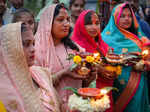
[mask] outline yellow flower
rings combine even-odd
[[[81,57],[77,55],[76,57],[75,55],[73,59],[74,63],[78,64],[81,63],[82,59]]]
[[[122,67],[121,66],[117,66],[116,73],[117,75],[121,75],[122,71]]]
[[[3,103],[0,101],[0,112],[6,112],[6,110]]]
[[[116,71],[116,67],[109,65],[105,67],[105,69],[111,72],[112,72]]]
[[[114,66],[108,65],[110,66],[106,66],[105,69],[111,72],[114,72],[118,75],[120,75],[122,71],[122,67],[118,65],[119,66]]]
[[[86,56],[86,61],[90,63],[93,62],[94,62],[94,57],[90,56]]]

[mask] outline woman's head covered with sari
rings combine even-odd
[[[66,52],[64,48],[77,49],[77,48],[73,43],[69,37],[70,31],[70,22],[68,17],[68,13],[66,9],[63,5],[64,4],[54,4],[52,5],[51,5],[42,13],[37,32],[35,36],[35,46],[36,52],[35,54],[37,63],[42,66],[47,67],[54,70],[54,69],[58,68],[58,69],[62,68],[62,63],[64,64],[66,61],[67,60],[62,60],[63,62],[60,62],[56,53],[56,46],[54,42],[55,38],[56,40],[54,33],[59,37],[64,31],[66,36],[60,37],[61,38],[61,42],[65,48],[64,47],[61,52]],[[60,15],[63,13],[62,10],[65,11],[66,15],[60,18]],[[59,21],[59,25],[60,23],[61,25],[59,28],[57,23],[57,25],[54,25],[55,21]],[[69,33],[68,30],[68,26],[61,26],[64,25],[67,23],[69,26]],[[56,28],[54,32],[54,27],[56,27],[58,28],[56,32]],[[67,14],[67,19],[66,21],[66,16]],[[59,18],[59,19],[57,18],[58,16]],[[67,58],[66,56],[65,58]]]
[[[87,20],[89,24],[93,24],[92,23],[91,21],[92,17],[92,15],[97,14],[91,10],[86,10],[82,12],[79,16],[77,20],[75,25],[74,30],[72,37],[72,40],[87,51],[88,52],[93,52],[91,53],[97,52],[98,48],[103,54],[104,55],[106,55],[107,49],[108,51],[108,47],[107,45],[102,39],[100,33],[100,29],[99,29],[96,39],[97,37],[97,44],[94,38],[90,36],[86,29],[85,24],[85,17],[87,14],[91,12],[92,13],[90,19],[91,17],[91,19],[86,20],[86,22]]]
[[[21,23],[12,23],[14,24],[10,24],[3,26],[0,30],[0,58],[1,56],[0,63],[0,90],[1,88],[0,96],[0,100],[2,100],[8,110],[8,111],[12,112],[13,111],[22,112],[26,111],[27,112],[34,112],[35,110],[38,112],[42,112],[39,99],[37,99],[37,97],[35,93],[35,89],[34,89],[29,71],[29,68],[27,62],[22,44],[22,39]]]
[[[42,13],[41,18],[39,22],[38,29],[37,28],[37,33],[35,35],[35,47],[36,51],[35,56],[37,57],[35,57],[38,62],[38,64],[39,62],[41,66],[47,66],[47,67],[52,64],[48,63],[50,62],[50,58],[48,57],[52,57],[51,54],[51,52],[54,52],[54,45],[51,32],[52,28],[53,18],[54,12],[56,5],[51,5]]]
[[[117,5],[112,12],[111,17],[106,27],[102,33],[102,38],[109,46],[113,48],[115,53],[120,54],[130,52],[141,52],[142,46],[143,48],[144,43],[148,41],[141,30],[140,26],[138,24],[135,16],[129,4],[127,3]],[[122,69],[121,75],[119,75],[117,79],[115,81],[113,86],[119,89],[119,92],[114,92],[113,97],[115,102],[115,106],[114,106],[117,112],[124,112],[122,111],[129,112],[134,111],[136,110],[140,112],[145,112],[149,107],[148,108],[149,102],[148,104],[147,84],[147,80],[144,79],[146,78],[144,74],[145,72],[141,75],[141,72],[136,71],[136,73],[134,70],[132,66],[123,66]],[[123,24],[120,23],[124,17],[125,18],[126,18],[124,22],[122,22]],[[135,72],[135,76],[134,73],[134,71]]]
[[[106,27],[102,33],[102,37],[105,42],[111,47],[114,48],[114,52],[120,54],[125,51],[122,50],[125,50],[129,52],[137,52],[141,51],[143,44],[148,41],[146,37],[145,39],[143,32],[141,30],[140,26],[138,24],[137,20],[133,11],[131,7],[128,3],[122,3],[124,4],[120,4],[115,7],[112,12],[111,15],[110,19]],[[122,16],[123,17],[124,17],[123,12],[125,9],[129,9],[130,10],[130,14],[132,21],[131,26],[128,28],[124,28],[119,25]],[[127,22],[124,22],[124,26],[129,24],[129,21],[125,21]]]

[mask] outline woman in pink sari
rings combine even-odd
[[[75,88],[81,88],[82,86],[82,80],[79,79],[86,78],[75,74],[75,73],[70,72],[70,68],[73,63],[72,61],[66,60],[68,56],[69,53],[74,53],[74,51],[79,51],[79,48],[73,43],[69,37],[70,23],[70,18],[67,11],[63,5],[62,4],[58,4],[56,5],[52,5],[47,8],[43,13],[40,20],[39,25],[37,32],[35,36],[35,51],[36,49],[35,56],[37,57],[35,57],[37,64],[43,67],[47,67],[51,73],[54,77],[61,74],[64,74],[64,76],[59,80],[59,83],[55,84],[56,89],[58,93],[62,100],[62,107],[64,112],[66,112],[68,107],[67,106],[68,97],[73,93],[67,90],[63,90],[64,87],[69,86]],[[65,75],[66,74],[70,74],[70,76]],[[69,77],[72,76],[74,77]]]
[[[8,112],[36,112],[43,112],[42,109],[39,98],[37,96],[35,88],[33,86],[32,80],[30,75],[28,67],[23,50],[21,36],[21,23],[17,23],[13,24],[9,24],[5,26],[3,26],[0,30],[0,76],[0,99],[4,104]],[[26,32],[29,33],[30,31]]]
[[[109,47],[102,39],[100,33],[100,23],[99,19],[97,15],[94,11],[90,10],[86,10],[82,12],[78,18],[74,28],[74,31],[72,36],[72,40],[83,48],[85,48],[86,52],[94,53],[99,52],[100,52],[101,55],[106,56],[106,54],[108,51]],[[96,86],[97,88],[101,88],[109,86],[113,86],[113,79],[110,79],[102,77],[101,76],[110,76],[114,73],[112,73],[106,70],[105,69],[102,65],[101,67],[98,67],[98,76],[96,80]],[[111,106],[112,104],[112,94],[110,91],[109,95],[111,99]],[[106,111],[108,112],[112,112],[112,105],[111,108]]]
[[[57,112],[61,112],[60,107],[60,101],[55,90],[53,86],[53,81],[51,80],[57,80],[57,76],[52,78],[50,74],[49,76],[49,71],[45,68],[40,67],[36,66],[32,66],[34,63],[34,39],[33,35],[32,30],[20,23],[13,23],[15,24],[10,24],[5,26],[0,29],[0,58],[1,56],[0,65],[0,99],[4,104],[8,112]],[[60,77],[59,75],[58,78]]]

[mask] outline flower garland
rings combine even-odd
[[[110,103],[109,96],[107,95],[105,95],[100,99],[89,98],[83,99],[84,98],[75,94],[74,94],[70,96],[68,102],[68,106],[69,106],[71,110],[79,110],[81,112],[103,112],[109,108],[110,108]]]

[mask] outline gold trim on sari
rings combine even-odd
[[[10,81],[11,79],[12,84],[16,90],[23,102],[25,111],[28,112],[44,112],[41,110],[43,110],[38,97],[36,94],[36,91],[34,87],[33,88],[32,78],[29,71],[29,68],[26,61],[23,49],[21,35],[21,23],[12,23],[14,24],[9,24],[5,26],[3,26],[0,30],[0,35],[1,33],[0,40],[0,45],[2,49],[3,58],[4,58],[5,67],[8,72],[8,74],[4,74],[4,75],[8,75],[9,79]]]

